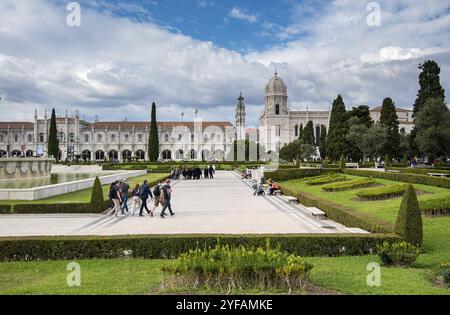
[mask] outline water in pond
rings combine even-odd
[[[111,174],[109,173],[59,173],[57,174],[51,174],[51,178],[46,178],[28,179],[13,181],[0,181],[0,189],[18,189],[31,188],[49,185],[69,182],[86,179],[93,178],[97,176],[105,176]]]

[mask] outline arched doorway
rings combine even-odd
[[[206,149],[202,150],[202,160],[206,161],[209,160],[210,155],[210,151]]]
[[[110,152],[109,150],[108,157],[110,161],[117,161],[118,159],[118,152],[115,150],[111,150]]]
[[[0,158],[6,158],[7,156],[7,152],[3,150],[0,150]]]
[[[22,154],[22,152],[18,150],[13,150],[11,153],[11,157],[20,157]]]
[[[105,155],[104,151],[100,150],[99,150],[95,152],[95,159],[98,160],[104,160],[105,156]]]
[[[176,160],[180,160],[183,159],[184,155],[184,153],[182,149],[180,149],[176,151]]]
[[[135,153],[136,158],[140,160],[145,160],[145,152],[142,150],[137,150]]]
[[[162,153],[162,159],[165,160],[170,160],[172,159],[171,155],[171,151],[169,150],[164,150]]]
[[[33,151],[31,150],[27,150],[26,153],[26,157],[33,157]]]
[[[126,150],[122,151],[122,160],[125,161],[129,161],[131,158],[132,152],[129,150]]]
[[[191,160],[195,160],[197,157],[196,151],[193,149],[191,149],[190,152],[190,158]]]
[[[85,161],[87,161],[91,159],[91,152],[88,150],[84,150],[82,153],[82,159]]]

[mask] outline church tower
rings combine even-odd
[[[246,135],[245,132],[245,115],[246,117],[245,110],[245,102],[241,91],[240,95],[237,100],[238,100],[236,108],[236,126],[237,140],[245,140]]]

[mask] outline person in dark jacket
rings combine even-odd
[[[151,200],[153,197],[152,193],[147,183],[147,180],[144,180],[143,184],[140,189],[140,193],[139,197],[140,197],[142,202],[139,216],[143,216],[143,209],[145,208],[148,214],[152,214],[151,213],[147,206],[147,201],[150,196]]]
[[[121,201],[122,205],[121,203],[122,214],[124,214],[124,210],[127,212],[129,212],[128,205],[128,196],[130,188],[130,187],[127,183],[125,177],[120,184]]]
[[[165,184],[161,187],[162,192],[163,202],[164,205],[160,215],[161,218],[165,218],[165,210],[168,208],[171,215],[172,216],[176,215],[175,214],[172,210],[171,205],[171,196],[173,191],[170,185],[170,180],[167,180]]]
[[[213,167],[211,166],[210,165],[208,169],[209,173],[209,178],[212,179],[213,179],[214,171]]]
[[[115,214],[116,218],[117,217],[121,208],[120,206],[121,202],[121,198],[120,191],[118,186],[118,182],[117,181],[113,183],[109,192],[109,196],[112,201],[114,205],[111,212],[111,215]]]

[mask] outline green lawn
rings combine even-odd
[[[32,203],[37,204],[62,203],[79,203],[90,202],[92,188],[87,189],[74,192],[61,195],[54,196],[49,198],[31,201],[17,200],[0,200],[0,204],[19,204],[23,203],[30,204]],[[127,179],[131,188],[135,183],[142,183],[144,179],[150,182],[159,179],[165,178],[169,174],[159,173],[152,173],[140,176]],[[103,190],[105,199],[106,199],[109,187],[109,185],[104,185]]]
[[[147,294],[162,281],[163,275],[161,271],[161,267],[164,262],[160,260],[128,259],[111,259],[107,260],[82,260],[78,261],[81,269],[81,287],[68,287],[66,279],[70,271],[67,271],[67,261],[13,262],[0,264],[0,294],[68,294],[72,295],[79,294]]]

